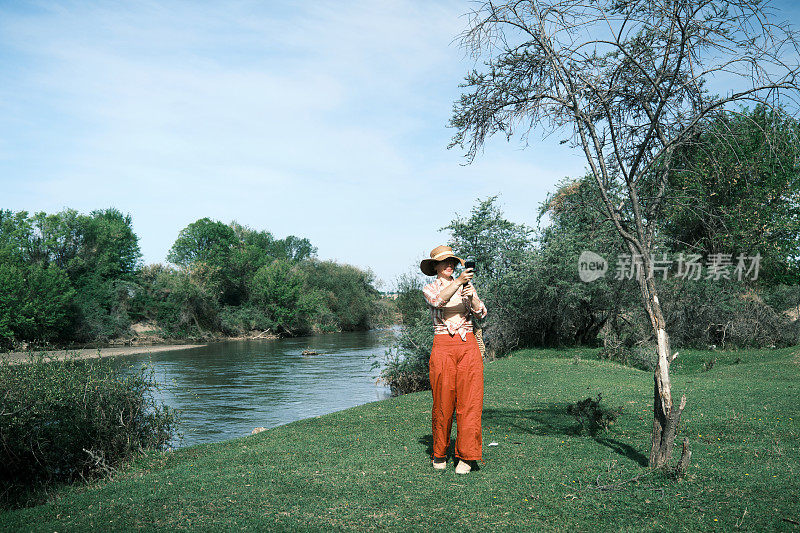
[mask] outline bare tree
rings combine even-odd
[[[519,131],[524,140],[532,131],[561,135],[582,150],[603,202],[605,218],[612,223],[632,255],[641,261],[636,280],[659,348],[654,380],[654,413],[650,466],[663,467],[669,460],[686,398],[673,402],[669,371],[674,356],[652,274],[654,232],[657,227],[675,151],[690,141],[715,113],[750,102],[776,107],[780,100],[792,104],[798,89],[798,37],[787,24],[775,24],[770,6],[758,0],[521,0],[502,3],[486,2],[472,13],[461,42],[476,59],[488,56],[484,69],[468,74],[460,100],[455,105],[450,125],[458,129],[450,145],[463,148],[470,163],[488,138],[498,132],[510,137]],[[738,88],[720,95],[708,91],[707,84],[722,84]]]

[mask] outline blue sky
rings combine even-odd
[[[477,199],[497,194],[509,220],[535,225],[538,206],[561,178],[584,172],[583,156],[555,139],[531,138],[527,149],[516,140],[493,139],[475,163],[464,167],[461,151],[445,149],[454,131],[446,127],[463,76],[473,65],[455,39],[464,26],[470,2],[431,1],[273,2],[243,0],[234,2],[0,2],[0,209],[55,212],[69,207],[83,212],[112,206],[132,215],[145,263],[162,262],[182,227],[203,217],[265,229],[280,238],[290,234],[308,238],[318,249],[318,256],[372,269],[389,289],[398,275],[414,268],[447,235],[438,231],[458,214],[467,215]]]

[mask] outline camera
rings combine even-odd
[[[474,273],[476,268],[476,264],[474,260],[467,260],[469,261],[465,261],[465,269],[469,269],[472,268]]]

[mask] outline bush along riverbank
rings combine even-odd
[[[0,514],[0,529],[30,531],[134,529],[253,529],[328,530],[334,528],[428,530],[434,529],[617,530],[792,530],[800,510],[800,450],[796,445],[800,430],[800,348],[728,352],[684,351],[675,366],[674,379],[677,390],[690,388],[693,402],[684,415],[679,439],[689,437],[695,455],[687,473],[681,478],[646,468],[650,432],[652,385],[649,373],[597,358],[597,349],[524,350],[485,365],[486,390],[483,421],[484,457],[476,472],[456,478],[451,461],[443,474],[430,468],[430,392],[410,394],[274,428],[250,437],[163,453],[151,452],[105,481],[67,487],[54,493],[49,504]],[[617,416],[606,428],[583,428],[567,407],[600,394],[603,408]]]
[[[99,360],[82,361],[71,355],[60,359],[47,358],[42,355],[22,365],[14,365],[4,359],[0,363],[0,508],[29,504],[40,500],[47,491],[58,484],[101,477],[110,474],[146,450],[163,450],[176,432],[176,417],[174,411],[153,400],[158,388],[153,373],[144,368],[122,375],[106,362]]]

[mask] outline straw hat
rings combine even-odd
[[[464,265],[464,260],[454,255],[451,247],[442,245],[443,246],[438,246],[433,249],[430,254],[430,259],[423,260],[420,265],[421,271],[426,275],[431,276],[435,276],[437,273],[434,267],[437,262],[450,258],[454,258],[458,260],[463,267]]]

